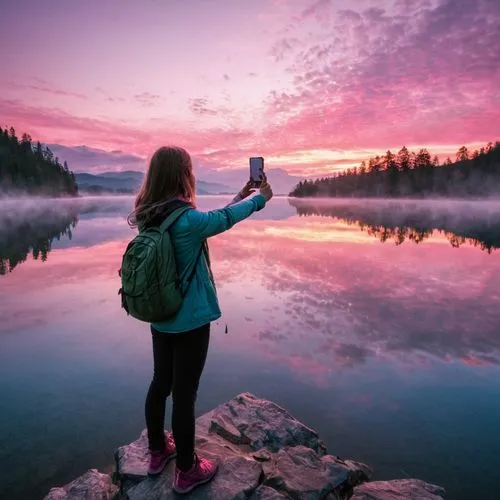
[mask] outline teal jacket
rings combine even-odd
[[[258,194],[251,198],[229,205],[224,208],[207,212],[202,212],[195,209],[186,211],[170,228],[175,257],[181,280],[185,282],[190,273],[199,253],[201,246],[206,239],[228,230],[237,223],[247,218],[256,211],[262,209],[266,203],[264,196]],[[198,261],[196,272],[184,298],[180,309],[174,317],[165,321],[151,324],[155,329],[167,333],[179,333],[195,329],[220,318],[221,314],[215,286],[207,259],[204,254]]]

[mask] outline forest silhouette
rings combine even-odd
[[[19,194],[52,196],[75,196],[79,193],[74,174],[70,171],[66,162],[60,163],[59,158],[55,156],[48,146],[42,146],[40,142],[34,144],[30,136],[24,132],[20,140],[16,135],[15,129],[11,127],[9,130],[0,128],[0,194]]]
[[[306,180],[299,183],[289,195],[293,197],[402,197],[406,198],[411,197],[482,198],[500,195],[500,142],[490,143],[471,153],[464,145],[457,151],[454,163],[449,157],[442,165],[436,155],[433,159],[427,149],[420,149],[417,153],[411,152],[404,146],[396,155],[389,151],[383,156],[372,157],[367,164],[364,160],[359,167],[350,168],[343,172],[337,173],[330,177],[313,180]]]

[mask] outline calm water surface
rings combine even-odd
[[[210,242],[223,317],[214,327],[209,357],[199,392],[198,415],[245,390],[275,401],[321,433],[331,453],[363,461],[374,467],[376,479],[416,477],[445,486],[451,499],[499,499],[498,467],[500,463],[500,250],[500,203],[302,202],[274,199],[267,209]],[[124,221],[132,201],[128,198],[0,202],[0,499],[42,498],[51,486],[63,484],[92,467],[110,471],[115,448],[136,438],[144,426],[143,404],[152,369],[149,327],[126,316],[120,308],[117,272],[124,247],[133,234]],[[204,210],[224,205],[227,199],[212,197],[198,200]]]

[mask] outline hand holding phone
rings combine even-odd
[[[250,180],[251,186],[255,188],[259,188],[265,180],[264,167],[264,157],[249,157],[250,171]]]
[[[271,200],[273,196],[273,192],[271,187],[267,180],[265,179],[261,185],[259,190],[261,195],[263,195],[267,203]]]

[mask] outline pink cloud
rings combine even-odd
[[[207,115],[213,116],[218,114],[217,110],[214,109],[208,106],[208,100],[205,98],[193,98],[195,99],[190,99],[189,103],[189,107],[192,113],[198,115],[202,116]]]
[[[315,17],[320,16],[325,13],[325,11],[332,5],[332,0],[316,0],[310,5],[301,12],[300,19],[304,20],[309,17]]]
[[[302,146],[352,148],[362,144],[366,147],[392,147],[406,143],[443,144],[492,140],[494,132],[500,130],[500,111],[493,104],[499,95],[497,82],[500,77],[500,66],[494,62],[500,49],[500,25],[497,4],[490,0],[476,8],[474,2],[462,1],[463,9],[458,12],[455,3],[444,2],[434,9],[418,9],[392,15],[379,8],[372,8],[360,14],[350,11],[340,11],[331,26],[331,36],[325,35],[322,42],[297,51],[288,67],[295,80],[295,90],[270,94],[268,118],[283,116],[284,122],[272,131],[287,137],[290,143]],[[326,7],[331,3],[319,1],[304,12],[308,15]],[[371,42],[363,47],[358,45],[367,32]],[[471,35],[481,25],[481,35],[472,39]],[[338,33],[346,33],[343,41]]]
[[[65,91],[60,89],[42,86],[34,85],[27,85],[24,87],[31,89],[50,94],[57,96],[75,97],[79,99],[85,99],[89,98],[86,95],[78,93]]]
[[[222,42],[249,50],[258,45],[261,52],[252,52],[251,66],[235,61],[234,55],[205,64],[191,45],[176,63],[189,78],[182,80],[158,67],[155,74],[128,76],[126,91],[109,79],[96,86],[94,79],[87,94],[56,88],[41,78],[24,89],[46,93],[47,99],[42,107],[26,93],[4,95],[0,108],[5,125],[11,124],[46,142],[86,146],[106,150],[119,148],[131,154],[147,157],[159,145],[171,142],[186,146],[194,156],[219,167],[235,167],[257,152],[273,159],[274,165],[296,173],[327,174],[365,158],[363,152],[396,149],[404,144],[411,148],[426,147],[438,155],[445,149],[497,140],[500,129],[499,87],[500,75],[500,4],[495,0],[440,0],[414,2],[386,0],[369,9],[344,1],[318,0],[293,2],[277,1],[265,2],[266,8],[254,15],[260,44],[243,29],[243,18],[237,9],[232,13],[239,20],[229,33],[207,41],[206,53],[220,51]],[[328,150],[332,153],[327,160],[324,155],[315,156],[314,150]],[[199,94],[198,75],[210,75],[203,78],[203,92]],[[348,158],[336,158],[336,150],[348,151]],[[95,61],[82,47],[88,66]],[[107,73],[107,65],[100,64],[101,75]],[[116,93],[108,93],[104,88],[117,88]],[[67,87],[76,89],[68,78]]]
[[[0,87],[1,86],[8,89],[25,90],[33,90],[37,92],[41,92],[47,94],[58,97],[68,97],[86,100],[89,99],[87,95],[81,93],[69,91],[61,89],[46,81],[42,79],[36,78],[31,79],[37,83],[35,84],[27,84],[16,82],[16,83],[8,81],[0,83]]]
[[[139,102],[142,106],[149,107],[157,105],[161,97],[160,95],[149,93],[151,92],[142,92],[142,93],[134,95],[134,99]]]

